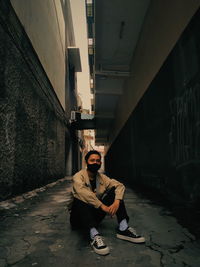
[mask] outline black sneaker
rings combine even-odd
[[[91,240],[91,245],[95,252],[100,255],[106,255],[110,253],[108,252],[110,252],[108,247],[105,244],[101,236],[100,235],[96,235],[92,241]]]
[[[124,231],[120,231],[118,228],[117,233],[117,238],[124,240],[125,240],[135,243],[143,243],[145,242],[145,238],[141,236],[136,233],[135,229],[134,229],[130,227],[129,227]]]

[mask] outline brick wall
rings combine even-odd
[[[61,106],[33,48],[26,34],[12,8],[9,1],[0,0],[0,105],[0,200],[21,193],[65,176],[65,166],[66,142],[70,142],[64,111]]]

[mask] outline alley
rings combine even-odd
[[[66,267],[104,266],[115,267],[119,266],[148,267],[200,267],[200,94],[200,0],[176,0],[172,1],[128,0],[124,1],[108,0],[0,0],[0,177],[0,267]],[[71,185],[71,177],[81,169],[88,168],[91,189],[95,190],[96,166],[103,172],[128,186],[124,197],[130,220],[130,225],[147,238],[145,244],[135,244],[116,239],[116,220],[107,216],[99,228],[110,250],[110,254],[103,257],[95,254],[87,239],[71,229],[67,207]],[[90,150],[97,150],[101,157],[90,163],[85,158]],[[111,211],[118,206],[117,200],[111,208],[101,207]],[[98,182],[96,188],[98,194]]]
[[[56,267],[73,266],[108,266],[160,267],[181,267],[185,266],[196,267],[200,267],[200,242],[185,228],[178,224],[175,218],[166,210],[160,206],[153,204],[150,200],[140,197],[135,193],[131,189],[127,188],[125,196],[126,205],[131,219],[131,225],[146,237],[146,244],[138,245],[116,239],[115,235],[116,221],[108,217],[103,222],[100,229],[106,240],[111,250],[110,254],[106,256],[100,256],[94,253],[87,241],[82,238],[77,232],[71,230],[69,223],[69,216],[66,207],[67,198],[70,187],[70,177],[56,183],[50,184],[44,188],[16,198],[14,202],[1,202],[0,209],[1,216],[0,227],[0,267],[26,267],[30,266],[43,267],[58,266]]]

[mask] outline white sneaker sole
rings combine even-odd
[[[93,249],[95,252],[96,253],[100,255],[106,255],[110,253],[110,251],[108,247],[101,249],[97,250],[99,249],[97,249],[92,245],[91,245]]]
[[[134,243],[145,243],[145,238],[143,237],[138,238],[134,238],[118,234],[116,235],[117,237],[118,238],[122,240],[124,240]]]

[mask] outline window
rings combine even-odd
[[[90,81],[90,88],[93,89],[94,85],[93,78],[91,78]]]
[[[93,39],[91,38],[89,38],[88,41],[89,46],[92,46],[93,44]]]
[[[88,51],[89,55],[93,55],[93,47],[89,46]]]
[[[91,4],[87,4],[87,16],[89,17],[93,17],[93,5]]]

